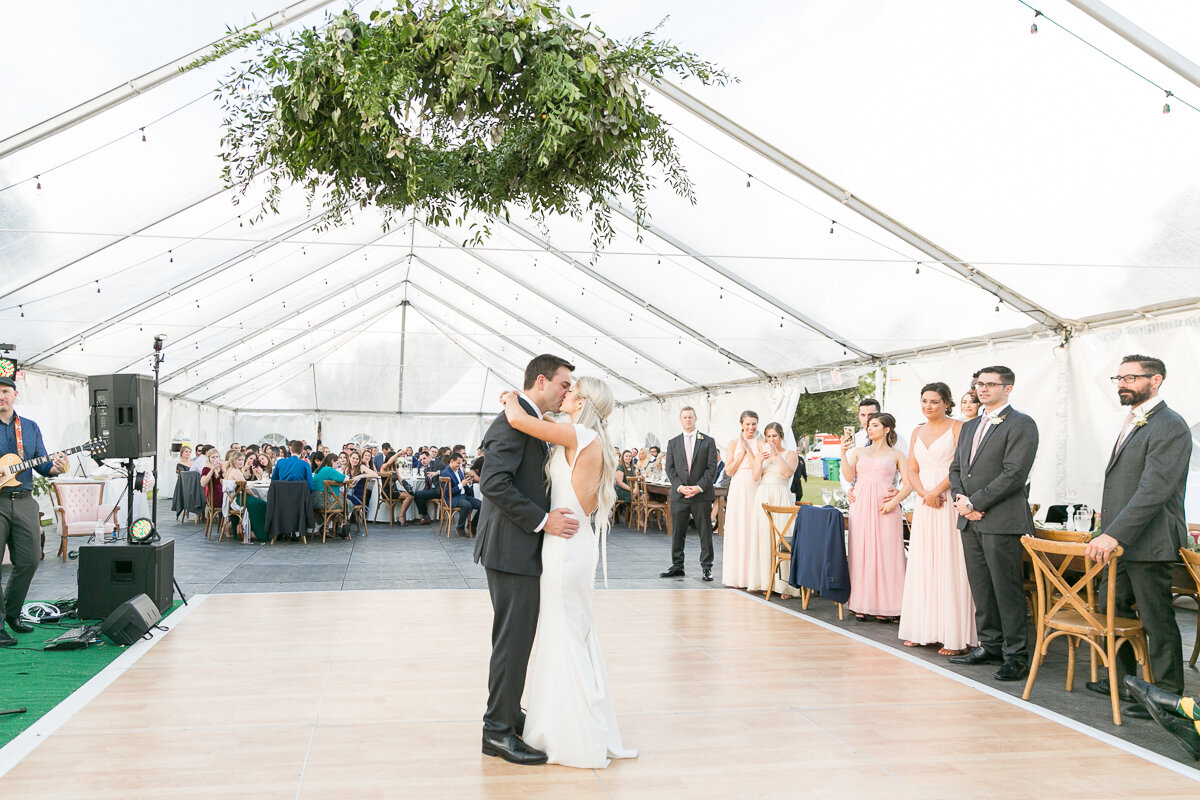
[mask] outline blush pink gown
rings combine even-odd
[[[849,511],[848,560],[851,591],[847,606],[855,613],[879,616],[899,616],[901,612],[905,574],[905,557],[903,543],[903,517],[899,507],[886,514],[879,513],[884,493],[895,484],[896,468],[892,459],[861,456],[856,463],[855,500]]]

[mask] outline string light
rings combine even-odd
[[[747,174],[746,188],[751,188],[751,180],[752,176],[748,173]]]
[[[144,144],[147,140],[147,138],[145,134],[145,129],[143,126],[140,130],[142,134],[141,139],[141,140]]]
[[[1171,110],[1169,103],[1164,103],[1162,110],[1162,114],[1169,114]],[[1173,97],[1173,93],[1169,90],[1165,90],[1165,94],[1167,98]]]
[[[916,265],[915,272],[915,274],[919,275],[920,273],[920,269],[921,263],[919,260]]]
[[[20,318],[24,318],[23,306],[19,304],[18,308],[20,309]]]
[[[830,228],[829,233],[832,234],[834,233],[834,227],[837,223],[836,224],[836,220],[830,220]]]
[[[1038,34],[1038,27],[1036,23],[1036,18],[1042,16],[1042,12],[1034,9],[1035,17],[1035,23],[1031,24],[1030,33],[1033,34]]]
[[[96,286],[96,290],[97,294],[101,293],[100,285],[98,280],[95,281]]]
[[[169,263],[173,263],[173,250],[169,250],[168,252],[169,256]]]
[[[36,189],[40,190],[42,189],[42,185],[40,181],[40,174],[34,176],[37,181],[36,185]]]

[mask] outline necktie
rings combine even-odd
[[[685,437],[685,449],[687,468],[690,477],[692,467],[694,444],[693,439],[693,435],[689,435]]]
[[[1134,413],[1132,409],[1128,413],[1121,431],[1119,435],[1113,450],[1114,455],[1118,451],[1125,440],[1133,429],[1132,424],[1134,420]]]
[[[985,415],[981,417],[980,423],[976,431],[972,444],[969,461],[973,462],[976,456],[979,446],[986,431],[990,427],[991,422],[989,417]]]

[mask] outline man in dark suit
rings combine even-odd
[[[950,658],[952,664],[1002,664],[995,676],[998,680],[1013,681],[1025,678],[1029,670],[1028,635],[1020,537],[1035,531],[1028,503],[1027,484],[1038,446],[1038,429],[1034,420],[1008,404],[1016,376],[1004,365],[982,368],[974,386],[983,408],[977,417],[964,423],[949,471],[970,586],[976,609],[976,621],[980,645],[967,654]]]
[[[542,533],[571,538],[580,524],[565,507],[549,511],[549,498],[544,470],[548,449],[546,443],[513,429],[502,411],[493,422],[484,437],[485,467],[481,487],[485,500],[478,526],[473,560],[484,565],[494,612],[488,688],[489,694],[483,729],[482,753],[520,764],[545,764],[547,754],[527,745],[520,737],[524,721],[519,707],[539,612]],[[540,355],[527,364],[520,401],[526,412],[535,416],[558,410],[572,382],[573,365],[555,355]]]
[[[1118,544],[1125,549],[1117,567],[1116,614],[1133,619],[1133,604],[1147,634],[1150,664],[1156,686],[1175,695],[1185,694],[1181,636],[1172,605],[1172,565],[1187,536],[1184,509],[1184,495],[1192,445],[1188,424],[1157,395],[1166,373],[1164,362],[1151,356],[1126,355],[1112,380],[1116,383],[1120,403],[1130,409],[1107,463],[1103,488],[1101,516],[1102,532],[1088,544],[1088,558],[1105,564]],[[1118,650],[1118,674],[1134,674],[1135,665],[1131,647]],[[1123,710],[1132,717],[1149,718],[1149,712],[1136,704]],[[1109,695],[1107,680],[1087,683],[1088,688]]]
[[[703,581],[711,581],[714,556],[712,537],[711,512],[714,497],[713,486],[717,468],[717,450],[714,440],[696,430],[696,413],[692,407],[686,406],[680,411],[680,421],[684,432],[668,441],[665,462],[665,472],[671,484],[669,503],[673,527],[672,550],[672,567],[659,575],[664,578],[684,576],[684,556],[686,533],[690,521],[694,521],[699,533],[701,547],[700,562]]]
[[[447,467],[441,472],[439,477],[445,477],[450,479],[450,487],[451,501],[453,508],[460,509],[457,530],[459,537],[467,537],[468,514],[471,517],[472,529],[477,529],[481,506],[481,500],[468,493],[471,480],[463,473],[463,455],[455,453],[451,455]],[[450,513],[450,509],[446,509],[445,513]]]

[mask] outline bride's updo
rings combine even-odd
[[[607,421],[615,406],[612,391],[603,380],[591,376],[581,376],[575,386],[576,393],[583,401],[576,423],[597,432],[602,456],[602,466],[595,519],[595,530],[598,536],[610,528],[609,516],[616,500],[614,479],[616,468],[616,459],[607,434]]]

